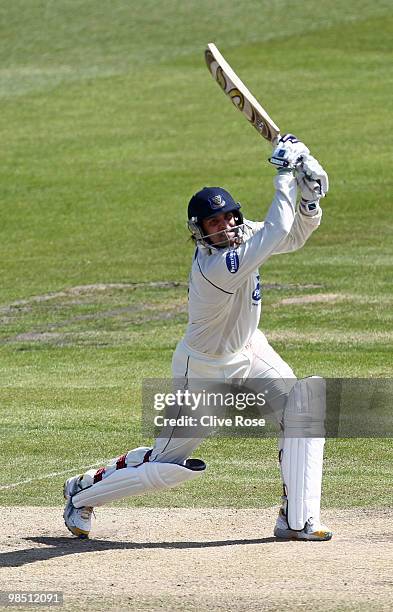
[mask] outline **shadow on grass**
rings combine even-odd
[[[46,548],[28,548],[0,554],[0,567],[18,567],[39,561],[44,561],[67,555],[113,550],[169,549],[186,549],[209,548],[243,545],[266,544],[280,541],[273,537],[250,539],[195,542],[191,541],[177,542],[133,542],[102,540],[81,540],[70,537],[31,537],[24,540],[37,544],[46,545]]]

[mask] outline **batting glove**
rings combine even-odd
[[[286,169],[290,170],[295,169],[305,156],[306,156],[310,153],[309,149],[292,134],[285,134],[280,139],[277,146],[274,150],[272,155],[269,159],[269,162],[279,169]]]
[[[302,199],[309,201],[319,199],[325,197],[329,189],[329,184],[328,175],[316,159],[310,155],[306,155],[297,168],[296,175],[297,182],[301,191]]]

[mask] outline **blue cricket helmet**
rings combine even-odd
[[[235,201],[229,192],[219,187],[204,187],[204,188],[191,197],[188,207],[188,218],[190,221],[193,217],[198,224],[203,220],[216,214],[235,211],[240,209],[240,204],[235,202]]]
[[[217,214],[233,212],[237,226],[242,226],[243,222],[243,216],[240,211],[241,205],[235,201],[229,192],[219,187],[205,187],[191,197],[188,207],[188,226],[191,233],[196,242],[206,246],[210,246],[209,236],[205,236],[202,225],[202,221]]]

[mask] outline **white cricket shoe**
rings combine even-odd
[[[288,525],[283,509],[281,507],[276,523],[274,531],[274,536],[277,538],[297,540],[316,541],[326,541],[332,539],[333,533],[327,527],[310,519],[306,523],[304,529],[300,531],[291,530]]]
[[[91,517],[93,512],[93,508],[88,506],[77,508],[72,504],[72,496],[79,492],[82,489],[80,485],[81,476],[76,476],[68,479],[64,484],[64,497],[67,501],[65,506],[63,515],[65,524],[68,529],[72,534],[81,539],[88,539],[91,528]]]

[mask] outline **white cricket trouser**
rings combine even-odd
[[[268,395],[269,408],[278,422],[283,424],[284,434],[279,440],[281,470],[285,496],[284,507],[290,529],[301,530],[309,518],[319,522],[324,438],[302,437],[302,433],[311,423],[318,424],[324,417],[324,399],[317,389],[312,388],[316,378],[297,380],[294,373],[269,344],[263,333],[257,330],[244,350],[228,358],[210,358],[190,350],[183,341],[179,343],[173,357],[172,369],[176,387],[180,382],[180,388],[201,391],[200,387],[211,381],[211,388],[215,390],[217,384],[236,385],[240,383],[256,395],[261,392]],[[177,425],[163,428],[152,449],[148,447],[140,447],[112,460],[107,467],[86,472],[80,481],[81,491],[72,498],[76,507],[100,505],[123,497],[174,486],[197,476],[201,468],[182,466],[195,449],[214,428],[200,428],[197,436],[189,427],[185,429]],[[176,406],[177,420],[189,411],[187,406]],[[316,429],[317,437],[320,429]]]
[[[269,396],[269,403],[274,408],[274,412],[280,421],[290,390],[297,379],[288,365],[269,344],[265,336],[261,331],[257,329],[248,345],[241,351],[229,357],[213,358],[193,351],[181,340],[175,351],[172,362],[172,374],[177,383],[183,380],[185,389],[190,381],[205,380],[212,379],[216,382],[229,383],[235,379],[243,384],[247,383],[247,387],[255,393],[262,390],[268,390]],[[151,456],[149,461],[155,461],[180,464],[188,458],[199,444],[203,441],[204,437],[187,437],[183,427],[180,435],[176,427],[165,427],[155,442]],[[209,428],[204,428],[203,435],[207,436],[210,432]],[[180,411],[178,417],[182,416]]]

